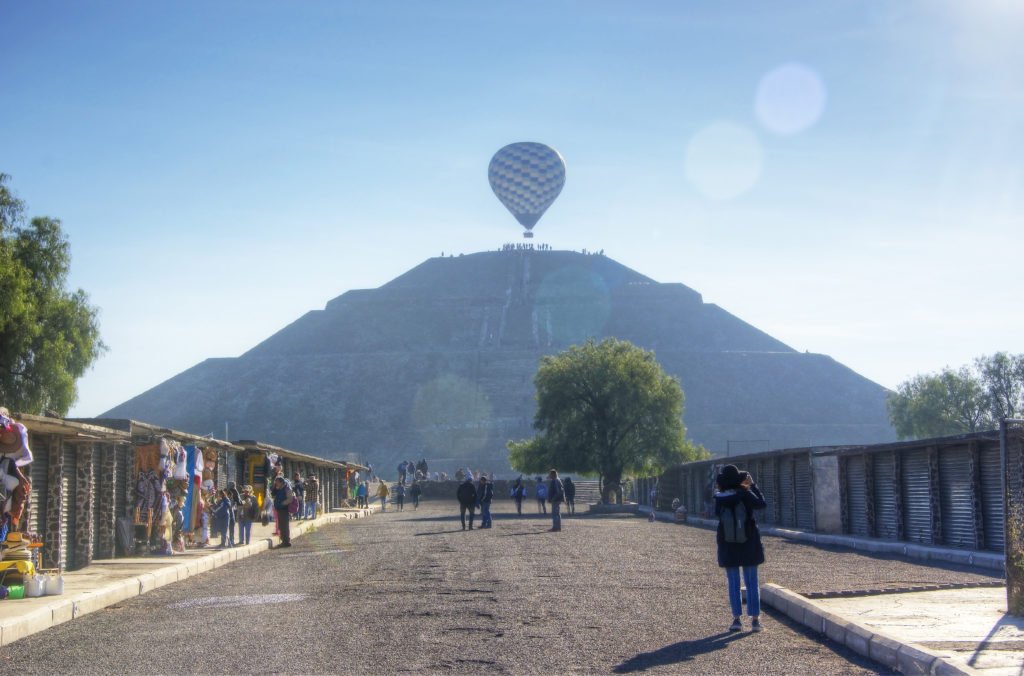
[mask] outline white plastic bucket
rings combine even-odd
[[[62,574],[57,573],[46,576],[44,591],[45,595],[62,595],[64,592],[64,579]]]
[[[26,597],[39,597],[44,595],[45,591],[45,580],[43,575],[34,575],[25,579],[25,593]]]

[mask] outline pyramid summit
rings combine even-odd
[[[826,356],[801,353],[703,299],[697,291],[678,283],[659,283],[603,255],[508,247],[504,250],[430,259],[376,289],[349,291],[293,322],[237,358],[210,358],[104,413],[102,417],[139,419],[202,435],[229,422],[232,437],[254,439],[320,455],[361,458],[387,469],[404,459],[427,458],[432,469],[452,471],[461,465],[509,474],[505,441],[533,436],[534,389],[532,380],[541,358],[590,338],[617,337],[654,351],[664,370],[680,379],[684,393],[687,436],[717,455],[799,446],[885,442],[895,438],[885,410],[886,390]]]

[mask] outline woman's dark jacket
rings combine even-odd
[[[766,503],[760,490],[755,484],[748,490],[741,488],[715,493],[715,515],[719,515],[724,508],[737,505],[741,500],[745,505],[748,517],[745,526],[747,541],[743,543],[725,543],[722,525],[719,523],[717,531],[717,557],[719,566],[725,568],[745,566],[755,566],[764,563],[765,559],[759,531],[753,515],[754,510],[766,508]]]
[[[216,531],[225,530],[232,522],[232,511],[230,499],[221,497],[215,507],[213,513],[213,526]]]
[[[474,484],[470,481],[463,481],[457,489],[457,498],[461,505],[475,508],[477,501],[477,493]]]

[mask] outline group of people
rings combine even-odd
[[[410,486],[406,487],[404,481],[400,481],[390,487],[383,481],[379,483],[375,496],[380,500],[381,512],[385,512],[389,498],[398,511],[404,511],[405,498],[407,494],[411,498],[414,510],[418,508],[422,494],[421,480],[413,480]],[[357,491],[357,506],[366,507],[368,486],[364,484]]]
[[[270,489],[275,527],[275,534],[281,538],[278,547],[290,547],[290,523],[292,519],[315,519],[319,509],[320,485],[316,475],[309,475],[304,481],[297,471],[290,482],[276,465]]]
[[[546,482],[538,475],[534,480],[533,491],[539,513],[547,514],[547,506],[551,492],[550,472],[549,478]],[[576,487],[571,478],[567,477],[561,480],[563,499],[568,514],[575,514],[575,505]],[[518,515],[522,515],[522,503],[528,496],[528,489],[520,475],[510,489],[510,496],[515,502]]]
[[[486,475],[481,475],[476,485],[474,485],[471,473],[467,473],[455,492],[460,508],[460,519],[463,530],[473,530],[476,509],[480,509],[481,519],[480,528],[491,528],[492,522],[490,509],[493,498],[493,482],[488,479]],[[550,532],[559,532],[561,528],[561,508],[564,503],[572,514],[574,511],[575,487],[570,478],[560,479],[556,469],[551,469],[548,474],[547,481],[543,481],[537,476],[534,490],[539,512],[547,514],[547,504],[551,505],[552,526]],[[518,515],[522,515],[522,503],[528,493],[521,475],[510,489],[510,497],[515,501]]]
[[[404,485],[407,480],[418,481],[425,481],[429,479],[429,473],[427,461],[424,458],[417,462],[409,461],[403,461],[397,466],[398,474],[398,481],[400,485]]]

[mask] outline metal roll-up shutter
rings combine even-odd
[[[786,527],[795,527],[795,512],[794,458],[790,454],[779,458],[779,475],[778,479],[780,512],[779,525]]]
[[[928,451],[924,449],[916,449],[905,453],[902,457],[902,485],[904,508],[904,531],[906,540],[924,544],[932,544],[930,478]]]
[[[943,545],[966,549],[976,549],[976,535],[971,469],[969,452],[966,446],[941,449],[939,454],[940,502]]]
[[[30,509],[28,527],[30,532],[42,534],[45,528],[46,518],[46,506],[48,491],[48,472],[49,448],[42,438],[37,437],[32,439],[33,461],[29,467],[29,476],[32,486],[29,497],[29,505]]]
[[[796,526],[801,529],[813,531],[815,527],[815,514],[811,473],[810,460],[808,455],[802,454],[794,457],[794,478],[796,494]]]
[[[1000,456],[1000,450],[997,444],[980,448],[980,472],[982,494],[981,499],[986,549],[1002,552],[1005,548],[1004,496],[1002,486],[1002,472]]]
[[[60,566],[62,570],[71,570],[74,566],[74,550],[77,516],[75,507],[76,501],[77,456],[76,447],[72,444],[64,443],[62,450],[63,463],[62,482],[63,500],[61,518],[61,547]]]
[[[896,484],[894,455],[892,451],[874,454],[873,458],[875,522],[876,537],[893,540],[898,538],[898,518],[896,506]]]
[[[757,515],[758,520],[767,523],[777,523],[776,515],[779,511],[779,497],[777,487],[777,464],[774,458],[768,458],[763,462],[762,477],[753,477],[761,490],[768,507]]]
[[[845,490],[849,533],[854,535],[863,536],[869,536],[867,513],[865,465],[863,455],[852,455],[845,458],[846,481]]]

